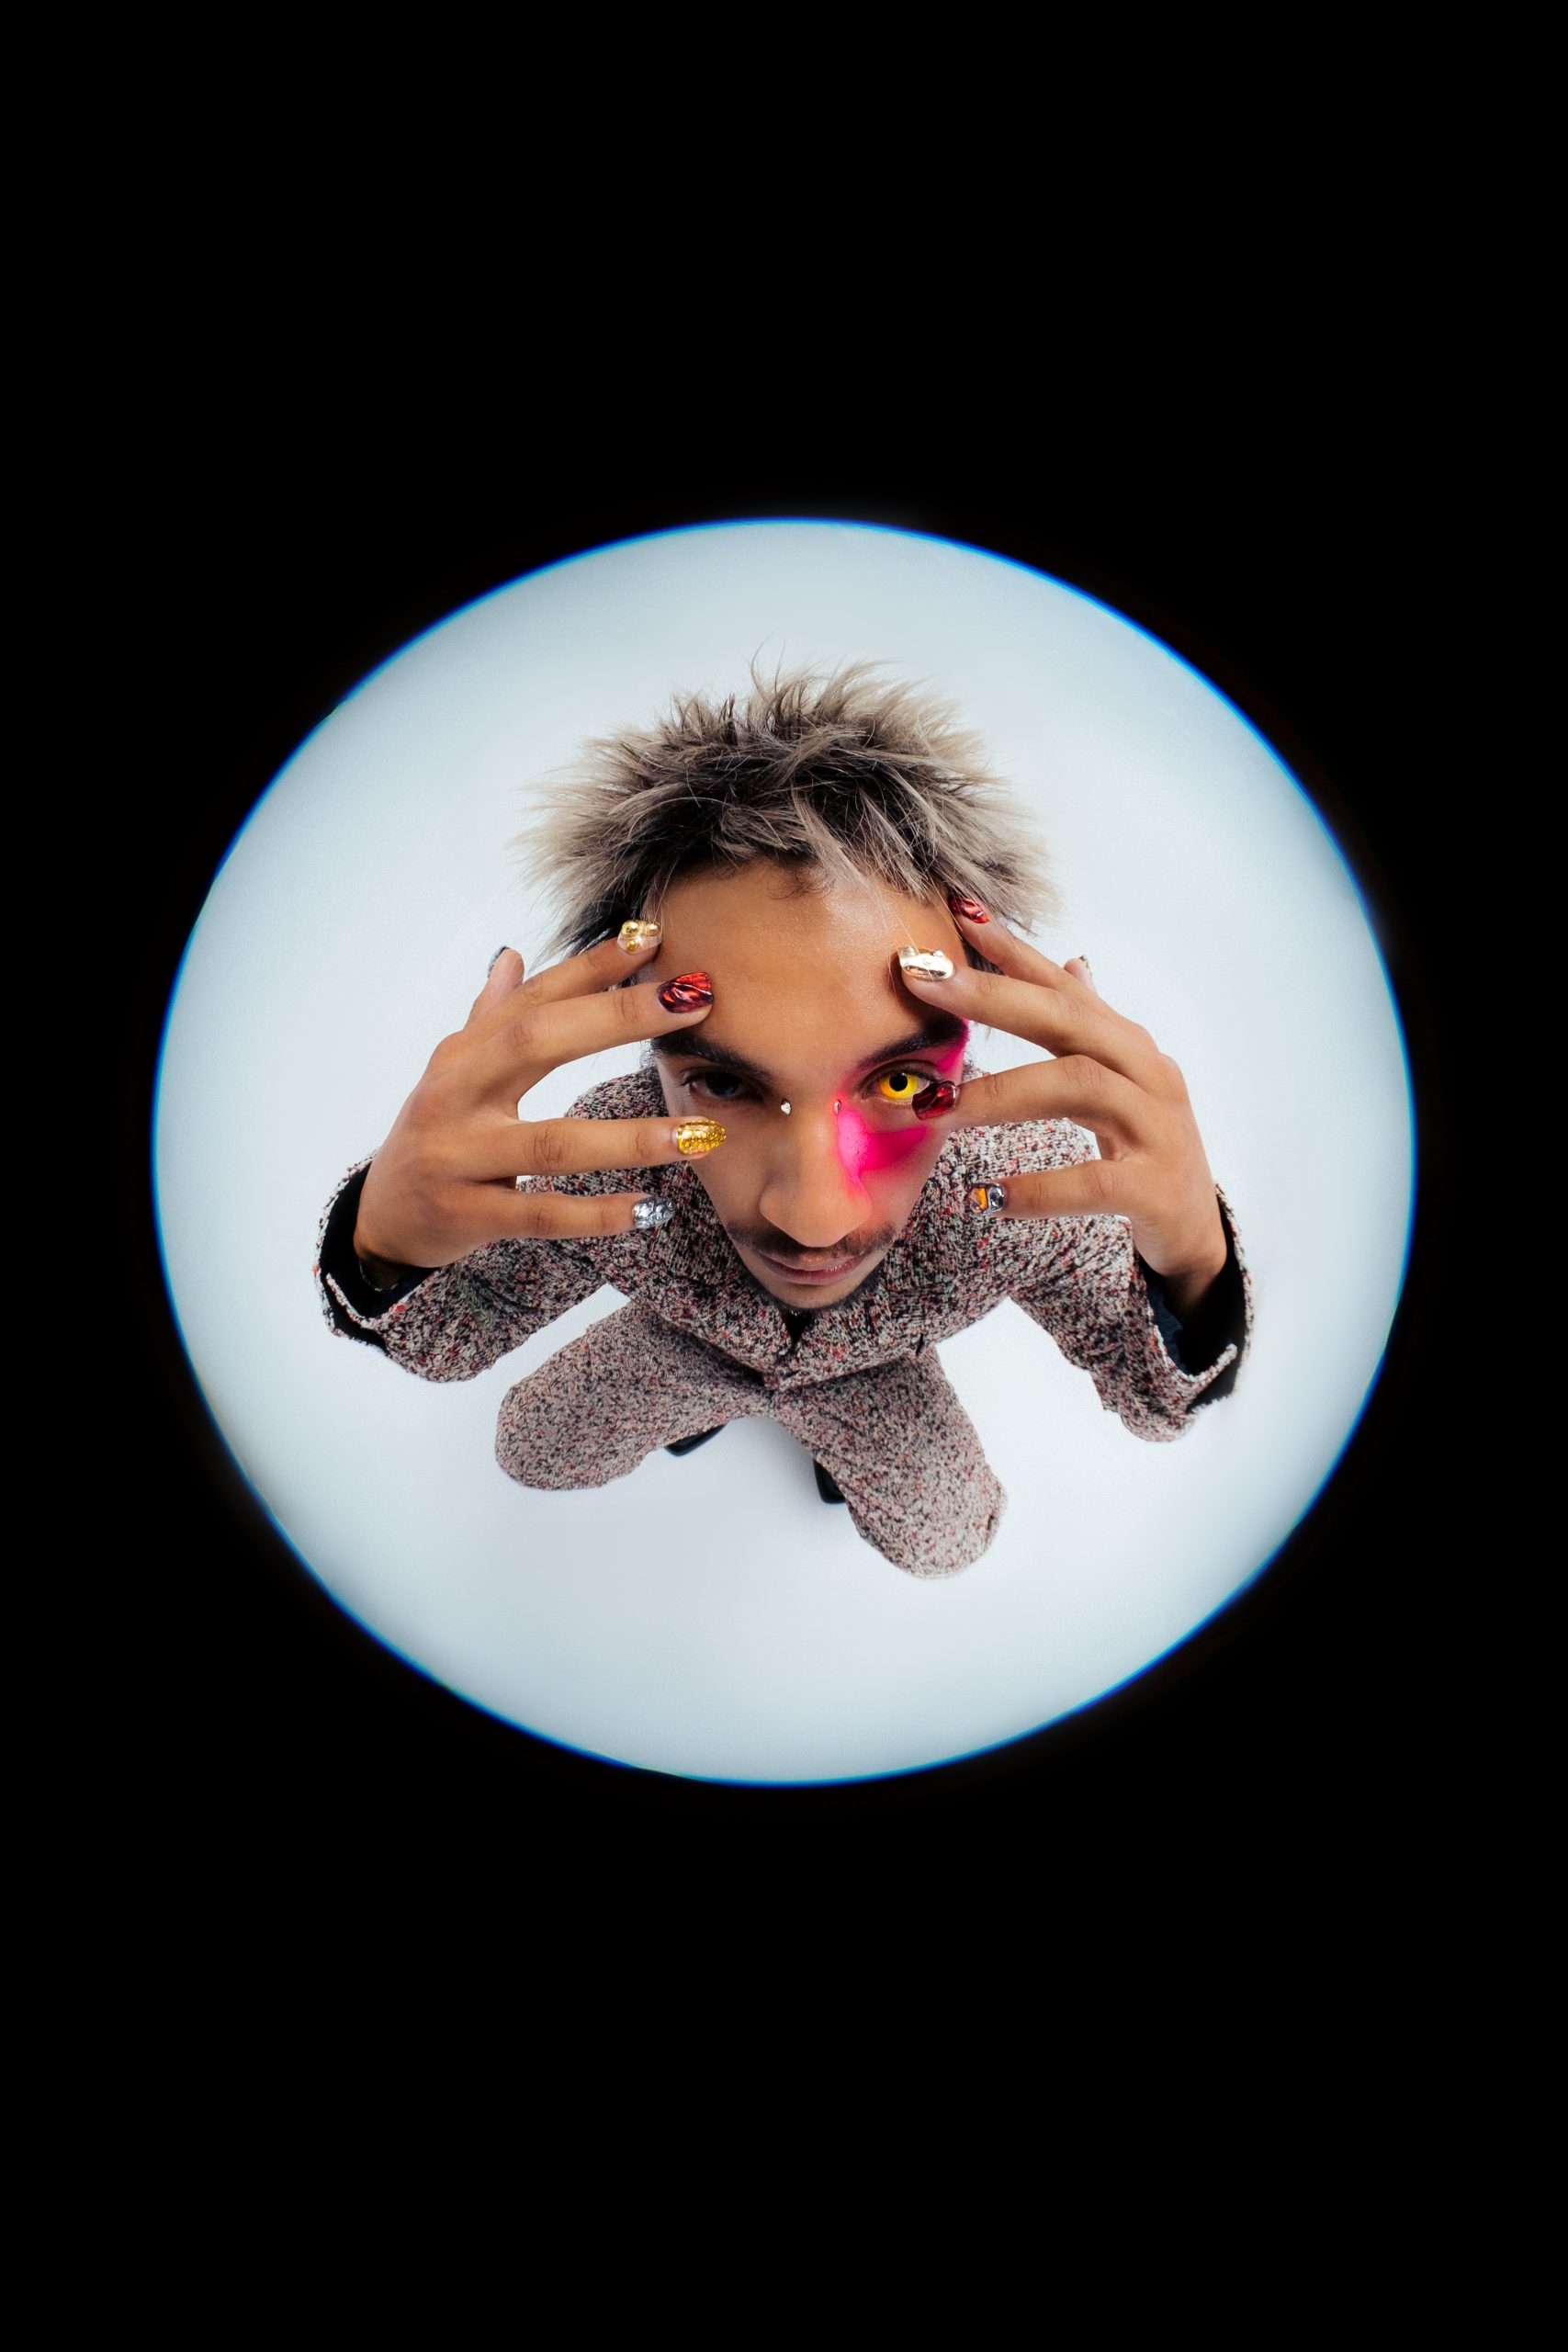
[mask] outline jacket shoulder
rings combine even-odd
[[[566,1115],[573,1117],[613,1119],[663,1115],[665,1109],[662,1090],[656,1069],[644,1067],[624,1076],[609,1079],[588,1089],[572,1102]]]

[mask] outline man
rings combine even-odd
[[[629,1299],[508,1394],[499,1417],[498,1460],[525,1486],[580,1488],[626,1475],[659,1446],[683,1454],[739,1417],[770,1413],[809,1447],[824,1499],[845,1501],[861,1534],[911,1574],[952,1574],[987,1549],[1006,1499],[934,1350],[1010,1295],[1046,1329],[1136,1435],[1169,1439],[1233,1383],[1251,1319],[1248,1284],[1178,1067],[1100,996],[1083,957],[1057,967],[1018,934],[1051,897],[1044,865],[1019,814],[945,708],[858,663],[827,676],[755,678],[749,701],[680,701],[665,722],[593,747],[584,776],[559,796],[530,854],[563,900],[565,960],[530,978],[514,950],[500,951],[463,1029],[440,1045],[380,1151],[341,1186],[324,1216],[318,1272],[329,1322],[428,1379],[469,1378],[606,1283]],[[649,1048],[645,1069],[591,1090],[563,1120],[519,1117],[529,1091],[561,1063],[634,1039]],[[964,1057],[975,1022],[1031,1040],[1055,1058],[985,1077]]]

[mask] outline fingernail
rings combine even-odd
[[[664,1198],[650,1197],[636,1202],[633,1210],[633,1230],[644,1232],[660,1229],[671,1221],[676,1214],[675,1206]]]
[[[947,897],[950,910],[956,915],[976,924],[988,924],[989,916],[982,905],[973,898],[957,892],[950,892]]]
[[[699,1118],[676,1123],[673,1131],[674,1140],[681,1153],[687,1157],[701,1157],[716,1148],[725,1141],[727,1131],[723,1125],[709,1119]]]
[[[1077,959],[1082,966],[1086,976],[1090,985],[1095,986],[1092,968],[1087,956],[1080,955]]]
[[[943,980],[953,976],[954,967],[950,958],[941,951],[919,951],[911,946],[899,951],[898,960],[905,974],[933,981]]]
[[[658,921],[637,919],[630,919],[623,923],[617,934],[617,945],[628,955],[637,954],[655,942],[661,936],[661,925]]]
[[[658,990],[658,1001],[667,1011],[679,1012],[705,1008],[714,1001],[714,994],[712,981],[705,972],[693,972],[673,978]]]
[[[943,1080],[931,1081],[914,1097],[910,1106],[918,1117],[928,1120],[946,1114],[956,1106],[959,1097],[959,1087],[953,1081]]]
[[[494,952],[487,967],[487,978],[492,973],[496,964],[508,950],[504,944]]]
[[[980,1214],[990,1214],[1005,1209],[1007,1199],[1006,1188],[998,1183],[975,1185],[970,1189],[969,1201],[972,1208]]]

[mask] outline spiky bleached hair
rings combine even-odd
[[[763,677],[753,662],[750,696],[677,695],[661,722],[589,743],[578,772],[555,789],[516,846],[531,880],[544,885],[561,912],[547,953],[576,953],[615,933],[626,917],[655,913],[675,880],[699,869],[736,870],[761,857],[796,870],[799,888],[819,888],[825,878],[876,879],[914,899],[937,889],[969,893],[1012,925],[1026,928],[1056,906],[1047,857],[1010,789],[987,768],[977,738],[959,726],[953,707],[913,684],[886,681],[884,663],[856,661],[824,673],[805,669]]]

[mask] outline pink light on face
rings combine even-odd
[[[925,1140],[925,1130],[917,1125],[908,1130],[890,1132],[872,1130],[858,1105],[847,1104],[836,1121],[836,1133],[840,1159],[850,1176],[863,1186],[866,1180],[905,1161]]]
[[[859,1103],[846,1100],[834,1123],[840,1159],[849,1175],[858,1183],[905,1163],[928,1139],[928,1129],[919,1122],[908,1128],[890,1129],[873,1128]],[[970,1030],[965,1023],[963,1036],[940,1054],[930,1056],[944,1077],[955,1080],[962,1067]]]

